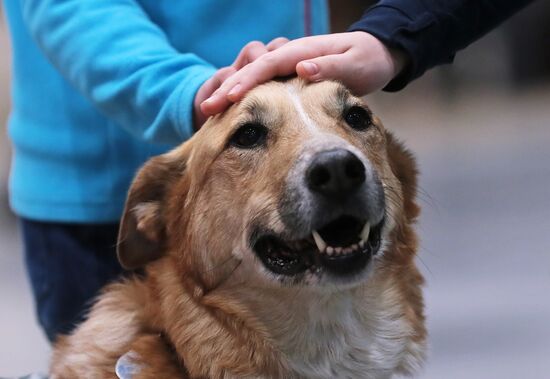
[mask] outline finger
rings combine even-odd
[[[252,41],[247,44],[241,51],[235,61],[232,65],[238,69],[242,68],[247,64],[254,61],[259,57],[267,52],[272,51],[280,47],[290,41],[284,37],[279,37],[274,39],[266,45],[259,41]]]
[[[302,60],[318,54],[314,51],[293,46],[289,43],[262,56],[239,71],[234,75],[220,87],[220,93],[225,95],[233,102],[240,100],[245,93],[256,86],[274,78],[280,76],[287,76],[295,73],[296,64]]]
[[[202,103],[212,95],[221,85],[226,79],[236,72],[235,68],[231,66],[228,66],[217,71],[215,75],[205,82],[197,92],[194,103],[195,107],[195,121],[196,127],[200,127],[204,122],[209,114],[204,112],[202,108]]]
[[[229,107],[233,103],[228,98],[226,94],[219,89],[213,93],[210,97],[203,101],[200,105],[200,109],[203,114],[207,116],[211,116],[222,112]]]
[[[266,46],[267,50],[270,51],[276,50],[284,45],[289,42],[289,39],[288,39],[284,37],[278,37],[269,42]]]
[[[232,103],[240,100],[246,92],[258,85],[267,81],[277,76],[285,76],[294,73],[296,63],[300,61],[302,56],[300,50],[290,49],[285,49],[290,43],[281,48],[265,54],[257,60],[241,68],[233,75],[224,82],[216,92],[211,97],[201,104],[201,110],[207,115],[213,115],[222,112]]]
[[[249,63],[252,62],[262,55],[268,52],[267,48],[262,42],[258,41],[252,41],[245,45],[241,50],[239,54],[235,60],[232,65],[234,68],[239,69],[243,67]]]
[[[201,108],[207,114],[212,115],[223,111],[233,102],[240,100],[246,92],[258,85],[279,76],[286,76],[295,73],[297,63],[301,61],[320,56],[329,53],[342,53],[347,47],[338,46],[336,49],[332,42],[332,36],[317,36],[315,37],[307,37],[291,41],[277,49],[263,55],[253,62],[244,67],[225,81],[214,95],[216,95],[208,99],[208,105]]]
[[[237,71],[233,66],[229,66],[223,68],[219,70],[209,79],[205,82],[203,84],[197,92],[195,97],[196,103],[202,103],[206,99],[212,95],[221,85],[225,80]]]
[[[234,75],[229,78],[220,88],[220,92],[229,96],[232,101],[237,101],[245,93],[252,88],[273,78],[279,76],[286,76],[295,73],[296,64],[302,60],[318,56],[321,52],[314,46],[308,46],[303,43],[294,43],[297,41],[292,41],[277,49],[265,54],[241,69]]]
[[[334,55],[328,55],[299,62],[296,67],[296,71],[299,76],[310,81],[331,80],[341,80],[345,73],[350,69],[349,65],[344,64],[345,61],[344,54],[336,54]]]
[[[309,81],[316,82],[326,80],[332,80],[337,81],[345,85],[354,94],[358,96],[363,96],[369,93],[384,87],[389,80],[384,73],[379,71],[370,69],[368,64],[364,64],[361,60],[353,59],[352,54],[345,53],[343,54],[329,55],[299,62],[296,67],[296,71],[299,76]]]
[[[225,82],[220,89],[221,94],[226,93],[230,100],[234,102],[239,100],[242,96],[252,88],[276,77],[290,75],[296,73],[296,65],[301,61],[319,57],[330,54],[338,54],[346,52],[349,46],[341,45],[335,45],[333,36],[318,36],[314,37],[307,37],[288,42],[282,46],[262,56],[239,71]]]

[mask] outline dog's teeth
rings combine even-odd
[[[364,247],[366,242],[364,240],[360,240],[358,244],[360,248],[363,248]]]
[[[366,241],[368,240],[370,232],[370,224],[367,222],[364,226],[360,234],[360,236],[361,240]]]
[[[352,251],[353,251],[357,250],[359,246],[357,245],[359,244],[354,244],[350,247]]]
[[[335,250],[333,247],[329,246],[326,249],[327,256],[328,255],[333,255]]]
[[[335,247],[334,250],[335,250],[335,254],[338,255],[342,253],[343,249],[342,247]]]
[[[312,233],[314,240],[317,246],[319,251],[322,253],[324,252],[327,246],[327,245],[323,239],[318,232],[314,230]]]

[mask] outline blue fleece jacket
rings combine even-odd
[[[10,186],[10,199],[13,210],[20,216],[43,221],[86,222],[96,223],[118,221],[129,184],[138,167],[147,159],[190,137],[192,133],[192,105],[195,94],[201,84],[215,72],[216,68],[230,64],[244,45],[251,40],[269,41],[278,36],[296,38],[309,34],[327,33],[328,19],[325,0],[285,0],[273,1],[239,0],[4,0],[12,40],[13,54],[12,112],[9,121],[9,131],[14,149]]]

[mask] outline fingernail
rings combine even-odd
[[[208,98],[201,102],[201,106],[203,105],[207,105],[212,103],[213,102],[213,98],[211,97]]]
[[[241,84],[237,84],[229,91],[227,96],[230,97],[237,96],[240,91],[242,87]]]
[[[319,68],[317,65],[317,64],[310,62],[302,62],[301,64],[304,70],[307,74],[311,76],[316,74],[319,72]]]

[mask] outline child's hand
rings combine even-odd
[[[213,94],[221,85],[225,80],[233,74],[237,72],[237,69],[232,66],[228,66],[218,70],[212,77],[205,82],[203,84],[196,93],[194,101],[194,113],[193,122],[195,131],[199,130],[206,120],[208,116],[202,112],[201,107],[201,103]]]
[[[209,91],[218,86],[219,88],[200,104],[201,112],[208,116],[222,112],[232,103],[241,99],[248,90],[277,76],[286,76],[296,73],[305,80],[316,81],[330,79],[340,81],[358,95],[363,95],[383,87],[401,71],[405,63],[405,54],[389,49],[373,36],[364,31],[352,32],[306,37],[283,43],[271,51],[260,46],[251,49],[249,45],[243,49],[232,67],[237,72],[223,76],[221,80],[216,79],[213,83],[206,82],[204,86],[208,86]]]
[[[242,49],[232,65],[220,69],[208,80],[200,88],[195,96],[194,105],[194,127],[197,131],[206,120],[210,114],[204,114],[201,110],[201,103],[212,95],[224,82],[228,78],[242,68],[268,52],[273,51],[290,41],[282,36],[273,40],[266,45],[258,41],[253,41],[249,43]]]

